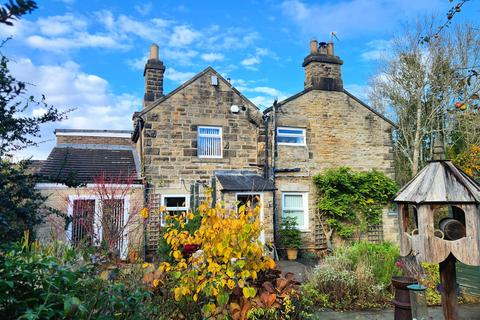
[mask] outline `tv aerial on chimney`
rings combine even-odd
[[[332,43],[334,38],[339,41],[340,41],[338,37],[337,36],[337,32],[333,31],[330,33],[330,40]]]

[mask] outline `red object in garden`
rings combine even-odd
[[[395,306],[394,317],[395,320],[410,320],[412,319],[410,299],[409,291],[407,287],[409,285],[418,283],[415,279],[410,277],[397,276],[392,278],[392,284],[394,288],[394,292],[395,296],[392,302]],[[401,262],[397,262],[397,263],[401,264]]]
[[[463,106],[464,104],[461,102],[456,102],[455,105],[456,108],[459,108]]]
[[[183,247],[183,255],[188,257],[198,250],[198,245],[194,244],[185,244]]]

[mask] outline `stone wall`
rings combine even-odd
[[[157,192],[176,192],[189,193],[189,186],[194,182],[200,180],[208,183],[214,170],[227,169],[255,169],[258,162],[259,150],[263,150],[263,139],[259,139],[261,128],[261,112],[247,100],[235,92],[228,82],[224,81],[219,77],[217,86],[211,85],[211,76],[218,75],[211,69],[194,80],[168,96],[150,110],[146,111],[142,116],[144,120],[143,141],[145,176],[150,185],[155,188]],[[197,157],[197,134],[198,126],[218,126],[222,128],[223,157],[219,159],[201,158]],[[237,114],[231,112],[231,105],[238,105],[240,110]]]
[[[308,192],[309,214],[309,230],[304,233],[304,249],[314,249],[313,227],[315,226],[316,188],[311,178],[326,169],[342,166],[348,166],[355,170],[365,170],[376,169],[384,172],[392,178],[394,173],[391,133],[392,125],[343,92],[315,90],[307,90],[305,93],[281,105],[276,114],[278,126],[300,127],[306,129],[306,146],[294,146],[278,145],[276,164],[277,169],[288,169],[299,168],[300,172],[277,173],[277,215],[280,220],[282,209],[282,203],[281,198],[282,192]],[[393,228],[395,217],[383,215],[385,239],[392,240],[396,239]],[[269,136],[273,135],[272,128]]]
[[[116,137],[103,137],[95,136],[81,135],[81,132],[78,136],[68,135],[61,135],[57,134],[56,139],[58,144],[63,144],[67,143],[72,144],[92,144],[113,145],[117,145],[132,146],[132,142],[130,138]]]

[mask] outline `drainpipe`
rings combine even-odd
[[[273,205],[273,235],[274,243],[276,246],[277,240],[277,215],[276,186],[276,177],[275,173],[276,169],[276,164],[277,142],[276,138],[277,126],[276,112],[277,110],[277,100],[275,100],[272,107],[273,112],[272,115],[272,127],[273,131],[272,140],[272,167],[271,174],[273,185],[273,201],[272,199]]]

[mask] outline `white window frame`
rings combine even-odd
[[[276,136],[277,144],[281,145],[296,146],[305,146],[306,144],[306,131],[304,128],[292,127],[277,127],[277,128]],[[281,142],[280,143],[278,137],[295,137],[295,138],[299,137],[303,138],[303,142],[301,143]],[[301,134],[291,133],[280,133],[280,130],[301,130],[302,132]]]
[[[102,228],[101,221],[103,212],[102,209],[102,200],[98,196],[92,195],[71,195],[67,198],[69,199],[68,204],[67,213],[69,217],[73,217],[73,213],[74,203],[75,200],[95,200],[94,230],[93,231],[97,239],[102,239]],[[124,228],[122,237],[123,241],[121,242],[120,253],[120,259],[127,259],[128,247],[128,239],[129,227]],[[123,200],[124,214],[123,213],[124,224],[128,223],[129,213],[129,196],[128,195],[124,196],[116,196],[112,199],[118,200],[117,199]],[[72,239],[72,235],[73,221],[68,226],[66,233],[67,239],[71,243]],[[98,243],[94,243],[94,245],[101,245]]]
[[[190,208],[190,195],[188,194],[162,194],[161,197],[161,206],[165,208],[165,211],[169,212],[170,211],[185,211],[187,212]],[[174,197],[185,197],[185,206],[183,207],[166,207],[166,206],[165,198],[170,198]],[[165,222],[164,217],[165,212],[161,212],[160,215],[160,226],[163,227],[165,226]]]
[[[302,231],[309,231],[309,215],[308,196],[308,192],[283,192],[282,195],[282,218],[285,217],[284,210],[285,212],[285,196],[288,195],[300,195],[302,196],[303,208],[287,208],[290,210],[303,210],[304,218],[304,225],[298,225],[298,228]]]
[[[250,195],[254,196],[259,195],[260,197],[260,203],[261,207],[260,212],[260,220],[262,225],[265,225],[264,216],[264,203],[263,198],[264,200],[264,194],[261,192],[237,192],[235,196],[236,196],[236,201],[238,201],[238,196],[241,195]],[[260,236],[260,240],[262,244],[265,244],[265,228],[262,228],[262,230]]]
[[[198,126],[197,131],[197,154],[198,158],[208,158],[219,159],[223,158],[223,130],[221,126]],[[198,148],[200,137],[211,137],[220,138],[220,155],[200,155],[198,151],[199,147]],[[216,129],[220,130],[218,135],[208,134],[200,134],[200,129]]]

